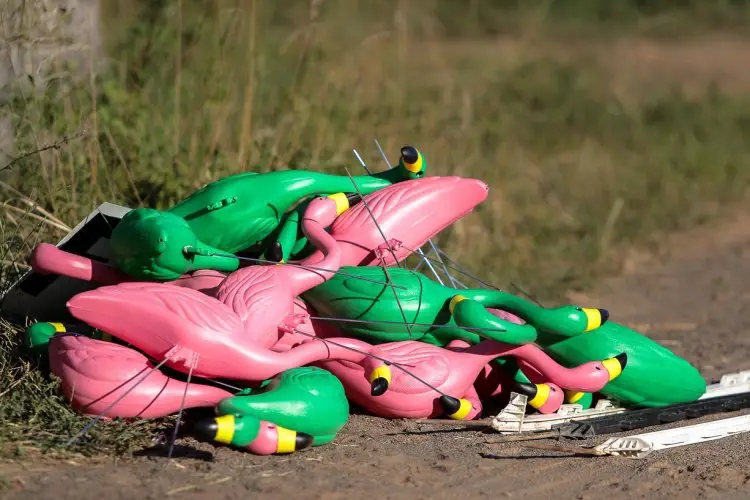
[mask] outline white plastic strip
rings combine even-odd
[[[553,425],[564,423],[573,420],[582,420],[595,417],[626,412],[625,408],[615,406],[611,401],[605,399],[597,401],[596,407],[584,410],[580,404],[564,404],[554,414],[536,414],[530,415],[519,421],[513,419],[511,415],[518,412],[517,408],[511,407],[512,401],[492,420],[492,428],[498,432],[505,434],[542,431],[551,429]]]
[[[705,394],[699,399],[706,399],[714,397],[730,395],[746,392],[750,392],[750,370],[733,373],[723,374],[718,383],[708,385]]]
[[[636,458],[642,458],[655,451],[715,440],[750,431],[750,415],[744,415],[695,425],[619,438],[611,438],[594,448],[603,454]]]
[[[519,424],[513,420],[507,413],[516,413],[519,409],[512,407],[513,399],[492,421],[492,428],[498,432],[505,434],[550,430],[552,426],[572,421],[579,421],[601,416],[627,412],[627,408],[619,407],[615,402],[605,399],[599,400],[595,407],[584,410],[580,404],[564,404],[555,413],[546,415],[540,414],[527,415]],[[750,392],[750,371],[742,371],[722,375],[719,382],[708,385],[705,394],[698,399],[702,400],[717,397]]]

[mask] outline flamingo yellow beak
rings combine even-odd
[[[230,414],[202,420],[194,424],[194,430],[203,436],[217,442],[229,445],[238,445],[234,441],[236,436],[242,440],[241,431],[238,427],[235,416]],[[276,453],[290,453],[304,449],[313,445],[314,439],[311,435],[304,433],[291,430],[280,426],[276,426],[277,438]]]
[[[551,390],[549,384],[533,384],[521,382],[517,382],[515,385],[513,390],[518,393],[526,395],[528,399],[526,403],[536,409],[539,409],[546,403],[549,398]]]
[[[292,453],[312,446],[314,438],[310,435],[305,433],[298,432],[277,426],[277,433],[278,439],[276,453],[282,454],[285,453]]]
[[[345,193],[341,192],[340,193],[336,193],[328,196],[328,198],[333,200],[336,204],[336,212],[337,216],[341,215],[344,212],[349,209],[350,204],[348,199]]]
[[[585,331],[586,332],[593,330],[600,327],[608,321],[609,317],[609,312],[604,309],[599,309],[583,308],[582,310],[586,316],[587,320],[587,327]]]
[[[449,418],[457,420],[464,420],[473,407],[467,399],[459,399],[446,395],[442,395],[439,400],[441,406]]]
[[[336,204],[336,213],[338,217],[340,215],[347,210],[352,206],[357,204],[362,198],[358,193],[348,194],[342,192],[328,195],[328,198],[333,200]]]
[[[601,362],[607,371],[609,375],[609,380],[611,381],[618,377],[622,372],[627,364],[627,353],[624,352],[614,357]]]
[[[380,396],[386,392],[391,382],[392,374],[390,367],[383,365],[372,371],[369,377],[369,380],[371,384],[371,396]]]
[[[200,421],[195,426],[196,431],[205,437],[217,442],[225,444],[231,444],[235,433],[235,419],[234,415],[230,414]]]

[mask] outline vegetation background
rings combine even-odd
[[[386,168],[372,142],[376,137],[393,160],[404,143],[418,146],[426,156],[431,174],[479,177],[491,186],[490,197],[478,210],[441,234],[437,240],[455,260],[501,287],[512,281],[542,297],[559,298],[562,291],[588,286],[594,278],[617,272],[627,249],[655,241],[667,231],[709,221],[726,204],[744,199],[750,179],[750,96],[750,76],[714,79],[729,66],[700,50],[705,44],[722,43],[731,52],[747,33],[750,2],[722,0],[559,0],[422,0],[416,1],[312,0],[308,2],[274,2],[267,0],[111,0],[101,2],[104,60],[92,51],[82,70],[61,63],[52,72],[14,80],[6,109],[15,124],[17,160],[4,166],[0,186],[0,287],[23,270],[30,250],[40,241],[54,242],[103,201],[135,206],[167,207],[214,179],[243,171],[297,168],[342,173],[344,165],[356,172],[355,146],[374,170]],[[51,383],[34,372],[33,362],[20,356],[16,339],[19,325],[5,324],[0,372],[0,434],[7,443],[52,441],[81,427],[82,420],[69,411]],[[128,448],[139,428],[113,425],[92,433],[94,442]]]

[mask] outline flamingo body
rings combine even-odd
[[[404,259],[415,249],[420,247],[436,234],[471,211],[487,198],[489,188],[484,182],[474,179],[448,176],[414,179],[391,185],[366,196],[365,202],[355,206],[343,213],[331,226],[330,233],[337,241],[341,252],[342,266],[382,265],[380,259],[376,258],[375,251],[384,244],[383,233],[388,240],[396,240],[402,243],[394,252],[399,261]],[[387,266],[395,265],[393,255],[388,250],[382,254]],[[310,264],[320,258],[320,253],[316,252],[300,262]]]
[[[317,364],[333,373],[341,380],[350,399],[376,415],[392,418],[421,418],[434,417],[445,413],[440,403],[441,394],[465,400],[472,405],[463,418],[472,419],[480,414],[482,406],[474,386],[480,374],[487,375],[487,363],[500,356],[513,356],[542,383],[547,384],[550,393],[544,405],[537,409],[545,414],[554,411],[562,404],[564,395],[560,387],[572,390],[593,392],[602,388],[610,379],[601,362],[591,362],[571,368],[561,366],[534,345],[513,346],[489,340],[472,346],[463,341],[453,341],[445,348],[416,341],[406,341],[381,344],[373,347],[369,356],[358,362],[331,360],[322,361]],[[391,370],[392,374],[387,392],[373,397],[370,375],[380,362],[376,358],[386,359],[392,364],[404,367],[421,381],[395,366]]]
[[[49,346],[50,370],[62,380],[62,389],[74,408],[85,414],[94,415],[100,414],[132,387],[137,386],[106,412],[105,417],[123,417],[158,418],[177,412],[181,405],[186,384],[153,370],[153,364],[144,356],[131,348],[82,336],[56,336],[51,339]],[[185,408],[212,407],[232,394],[212,386],[191,382],[185,397]],[[143,379],[151,371],[150,375]]]

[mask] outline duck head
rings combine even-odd
[[[540,309],[531,322],[541,334],[550,334],[567,337],[574,336],[597,329],[607,322],[609,318],[609,313],[606,309],[585,308],[578,306],[571,305],[552,308]]]
[[[199,269],[209,269],[230,272],[239,268],[239,260],[231,258],[214,256],[210,254],[222,252],[200,242],[187,222],[183,218],[169,212],[146,208],[138,208],[127,213],[113,231],[110,242],[113,263],[122,271],[134,278],[152,281],[166,281],[178,279],[185,273]]]
[[[285,428],[268,421],[261,420],[251,415],[240,415],[229,414],[201,420],[192,425],[193,433],[205,439],[224,444],[246,449],[256,454],[267,455],[278,453],[291,453],[312,446],[314,442],[313,436]]]
[[[332,373],[317,367],[305,366],[288,370],[263,383],[258,389],[246,390],[232,397],[223,400],[215,407],[218,415],[231,415],[252,416],[260,420],[271,421],[286,428],[292,428],[315,436],[336,434],[348,420],[349,412],[349,404],[342,384]]]
[[[423,156],[419,150],[412,146],[405,146],[401,148],[398,167],[402,172],[405,179],[410,180],[424,177],[426,173],[427,164]]]

